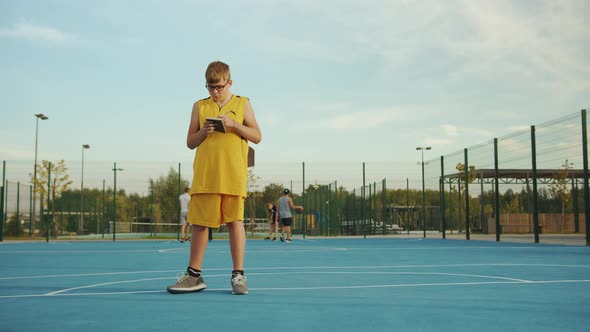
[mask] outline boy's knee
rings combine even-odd
[[[243,227],[243,221],[233,221],[235,222],[228,223],[227,226],[230,230],[233,229],[241,227]]]
[[[197,225],[193,225],[193,229],[198,232],[208,231],[208,227],[204,226]]]

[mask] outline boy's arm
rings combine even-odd
[[[205,122],[204,128],[200,128],[199,113],[198,106],[198,102],[195,102],[192,110],[190,123],[187,136],[187,147],[192,150],[199,146],[210,133],[214,131],[214,125],[207,122]]]
[[[220,115],[220,117],[223,121],[226,126],[233,129],[237,134],[244,138],[248,141],[257,144],[262,140],[261,132],[258,124],[251,104],[249,100],[247,100],[245,105],[245,109],[244,120],[242,124],[239,123],[230,118],[225,115]]]
[[[290,208],[295,209],[300,208],[298,209],[303,209],[303,206],[295,205],[294,204],[291,198],[289,196],[288,202],[288,206],[289,204]]]

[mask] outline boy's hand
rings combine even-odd
[[[226,115],[226,114],[222,114],[218,117],[223,121],[225,127],[228,128],[235,128],[236,123],[234,119],[229,116]]]
[[[215,125],[214,123],[207,121],[205,121],[202,129],[205,133],[206,137],[207,136],[214,131]]]

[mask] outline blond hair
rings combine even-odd
[[[205,76],[207,84],[213,84],[218,83],[225,80],[227,83],[231,78],[229,65],[226,64],[220,61],[214,61],[209,64],[206,70]]]

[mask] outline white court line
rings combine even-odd
[[[346,251],[350,249],[344,248],[302,248],[292,247],[292,249],[285,250],[284,253],[303,252],[312,252],[333,251]],[[179,252],[185,248],[171,248],[169,249],[161,249],[157,252],[164,253],[186,253],[186,251]],[[209,249],[205,252],[210,253],[216,253],[214,254],[220,253],[227,254],[229,251],[229,247],[224,249]],[[252,253],[257,252],[268,253],[270,248],[265,248],[263,249],[245,249],[246,253]],[[281,253],[277,251],[276,254]]]
[[[0,277],[0,280],[12,280],[25,279],[48,278],[75,277],[103,276],[112,275],[140,274],[151,273],[171,273],[180,271],[178,270],[161,270],[159,271],[141,271],[119,272],[111,272],[97,273],[75,274],[53,275],[42,275],[30,276],[8,277]]]
[[[352,286],[336,286],[314,287],[298,287],[254,288],[250,288],[250,291],[288,291],[296,290],[300,291],[311,290],[355,289],[384,288],[413,287],[424,287],[447,286],[463,286],[484,285],[507,284],[539,284],[562,283],[588,283],[590,280],[560,280],[534,281],[526,283],[515,281],[501,281],[479,282],[442,283],[401,284],[366,285]],[[0,299],[11,298],[25,298],[44,297],[67,296],[94,296],[117,295],[142,294],[153,293],[166,293],[166,290],[144,290],[142,291],[108,292],[84,293],[61,293],[53,295],[43,294],[14,295],[0,296]],[[204,292],[215,291],[230,291],[230,289],[215,289],[207,288]]]
[[[533,283],[533,281],[527,280],[504,277],[482,275],[450,273],[430,272],[365,272],[365,274],[376,274],[399,275],[430,275],[460,277],[471,277],[503,280],[504,283],[508,282],[511,283]],[[52,296],[64,294],[71,291],[81,289],[94,288],[109,285],[132,283],[147,281],[171,279],[171,277],[161,277],[159,278],[148,278],[101,283],[81,286],[54,291],[41,295],[48,296]],[[340,275],[347,274],[356,275],[357,271],[353,272],[337,271],[339,272],[299,272],[294,274],[331,274]],[[376,285],[366,285],[362,286],[332,286],[340,289],[345,288],[372,288]],[[252,273],[248,275],[279,275],[284,273],[273,272],[275,273]],[[305,287],[302,289],[323,289],[326,287]],[[222,277],[227,276],[224,274],[222,275],[208,275],[207,278],[212,277]],[[0,298],[5,298],[4,296],[0,296]],[[9,296],[10,297],[14,297],[17,295]],[[448,283],[440,283],[445,285]],[[302,288],[294,288],[298,290]]]
[[[148,252],[171,253],[184,253],[188,252],[189,247],[180,247],[176,248],[159,249],[115,250],[22,250],[0,251],[0,254],[12,254],[35,253],[127,253]],[[347,248],[336,247],[332,248],[302,248],[292,247],[294,248],[284,252],[310,252],[333,251],[343,251],[350,250]],[[208,249],[207,253],[228,253],[229,247],[225,249]],[[268,253],[268,247],[263,249],[246,249],[246,253],[261,252]]]
[[[0,254],[23,253],[116,253],[137,252],[156,252],[156,249],[140,249],[134,250],[129,250],[28,250],[0,251]]]
[[[284,267],[248,267],[247,270],[289,270],[332,269],[369,269],[402,268],[430,268],[463,267],[550,267],[573,268],[590,268],[590,265],[547,264],[511,263],[475,263],[473,264],[442,264],[420,265],[394,265],[372,266],[322,266],[312,267],[306,266]],[[144,274],[153,273],[175,273],[181,271],[176,269],[174,270],[158,270],[138,271],[116,272],[91,273],[79,274],[47,275],[20,276],[6,277],[0,277],[0,280],[12,280],[25,279],[48,278],[75,277],[105,276],[110,275]],[[228,271],[228,268],[209,268],[203,270],[203,272],[212,271]]]
[[[365,275],[368,274],[407,275],[429,275],[461,277],[470,277],[502,280],[514,282],[525,283],[532,282],[529,280],[525,280],[512,278],[492,276],[468,274],[443,273],[417,272],[365,272]],[[120,281],[116,281],[82,286],[59,290],[44,294],[47,295],[54,295],[80,289],[92,288],[109,285],[131,283],[156,280],[170,279],[170,277],[162,277],[160,278],[151,278],[139,279]],[[343,274],[357,275],[357,272],[346,272],[340,271],[338,272],[299,272],[293,274],[326,274],[345,275]],[[278,275],[284,273],[252,273],[248,275]],[[227,275],[209,275],[204,277],[223,277]],[[355,286],[340,286],[343,287],[357,287]]]

